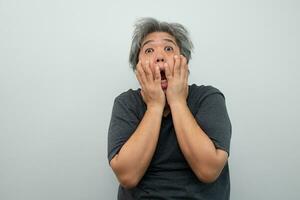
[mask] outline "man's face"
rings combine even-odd
[[[174,55],[180,55],[180,50],[176,42],[174,37],[169,34],[165,32],[155,32],[148,34],[144,39],[141,44],[141,48],[139,54],[139,62],[140,60],[144,66],[147,60],[150,62],[150,67],[153,74],[154,76],[155,70],[155,66],[158,65],[161,73],[161,77],[162,81],[161,80],[162,89],[165,90],[167,86],[167,82],[164,71],[165,71],[164,64],[164,62],[168,64],[170,68],[172,73],[173,73],[174,60]]]

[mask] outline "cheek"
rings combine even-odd
[[[154,61],[153,56],[142,54],[139,55],[139,60],[141,60],[143,64],[144,62],[145,64],[146,60],[149,60],[151,65],[152,63],[153,65]]]
[[[143,61],[144,59],[143,55],[140,53],[139,52],[138,59],[139,61]]]

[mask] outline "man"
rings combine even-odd
[[[130,54],[130,63],[142,88],[135,90],[129,90],[121,94],[115,99],[108,134],[108,157],[110,165],[120,183],[118,195],[118,200],[143,199],[187,199],[228,200],[230,195],[230,186],[228,161],[231,133],[231,124],[227,113],[224,96],[219,90],[211,86],[188,85],[188,78],[189,72],[188,65],[191,55],[192,43],[186,30],[182,25],[175,23],[160,22],[152,18],[143,18],[136,23]]]

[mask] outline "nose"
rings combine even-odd
[[[165,55],[164,57],[163,53],[158,52],[156,55],[155,62],[158,63],[162,62],[163,64],[165,61]]]
[[[164,58],[163,57],[160,57],[156,58],[156,60],[157,64],[159,62],[164,62]]]

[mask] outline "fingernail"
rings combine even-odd
[[[176,54],[174,57],[175,59],[179,57],[177,56]]]

